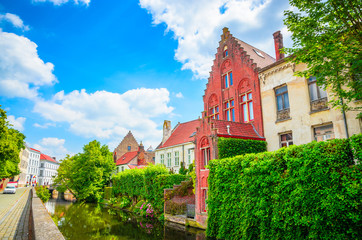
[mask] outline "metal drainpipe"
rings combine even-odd
[[[184,145],[182,145],[182,161],[184,165],[185,169],[186,168],[184,158],[184,154],[185,156],[184,151]]]
[[[348,128],[345,112],[343,107],[342,108],[342,112],[344,123],[346,134],[346,138],[348,139],[349,137]],[[343,105],[343,100],[341,97],[340,100],[342,107]]]

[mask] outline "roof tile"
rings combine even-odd
[[[187,122],[183,123],[180,123],[173,131],[170,136],[163,145],[158,146],[158,149],[164,148],[180,144],[189,142],[194,141],[195,137],[196,129],[200,124],[199,120],[194,120],[192,121]]]
[[[133,159],[137,156],[138,152],[136,151],[132,151],[134,152],[128,152],[124,154],[119,158],[118,159],[116,162],[116,166],[120,165],[127,164]]]

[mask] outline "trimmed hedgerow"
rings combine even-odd
[[[142,199],[152,204],[153,209],[158,213],[163,213],[164,203],[164,188],[171,188],[175,185],[179,184],[188,178],[187,176],[179,174],[169,174],[168,170],[164,166],[156,165],[151,165],[146,168],[142,169],[133,169],[124,171],[119,173],[113,177],[113,193],[116,195],[124,195],[129,197],[133,199],[137,202]]]
[[[218,154],[220,159],[229,157],[233,157],[238,155],[242,155],[250,153],[256,153],[263,152],[267,151],[267,145],[266,141],[262,141],[245,139],[223,138],[219,138],[218,141]]]
[[[221,239],[362,239],[362,217],[362,168],[361,164],[354,165],[354,159],[349,140],[342,139],[323,142],[313,142],[309,144],[284,148],[274,152],[268,152],[234,157],[211,161],[209,179],[208,217],[207,236]],[[353,142],[361,142],[362,134],[353,138]]]
[[[104,199],[108,199],[108,200],[112,198],[112,187],[105,187],[104,190]]]
[[[352,148],[352,150],[356,159],[360,161],[362,161],[362,134],[358,134],[360,135],[354,135],[349,138],[350,139],[350,143]]]

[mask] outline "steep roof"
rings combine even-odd
[[[58,163],[56,160],[49,156],[41,153],[40,158],[40,160],[44,160],[49,161],[54,163]]]
[[[128,163],[137,156],[138,152],[136,151],[132,151],[134,152],[128,152],[124,154],[119,158],[118,158],[116,162],[116,166],[126,164]]]
[[[243,123],[235,122],[220,120],[212,119],[211,122],[214,126],[212,127],[217,129],[217,134],[218,136],[229,137],[235,137],[257,139],[265,139],[259,135],[252,124],[253,123]],[[229,127],[229,132],[228,129],[228,125]]]
[[[257,67],[262,68],[263,68],[275,62],[276,60],[272,57],[263,51],[255,47],[250,45],[239,39],[235,38],[240,45],[247,53],[250,57],[250,59],[253,59],[253,62],[257,64]]]
[[[164,148],[189,142],[194,141],[195,137],[196,129],[199,125],[199,120],[195,120],[187,122],[178,124],[171,134],[171,135],[162,146],[161,144],[156,148],[159,149]]]

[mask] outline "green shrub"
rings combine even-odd
[[[362,160],[362,134],[357,134],[359,135],[354,135],[349,138],[353,153],[355,157],[355,159],[361,162]]]
[[[186,210],[186,203],[178,203],[171,201],[166,201],[165,209],[165,213],[173,215],[180,215],[185,214]]]
[[[313,142],[305,145],[293,146],[275,151],[234,157],[211,161],[210,165],[208,203],[208,219],[207,236],[221,239],[362,239],[362,217],[362,164],[354,165],[352,153],[348,139],[338,139],[325,142]]]
[[[254,153],[265,152],[267,149],[267,145],[266,141],[261,141],[245,139],[223,138],[219,138],[218,141],[218,151],[219,157],[220,159],[229,157],[233,157],[238,155],[242,155],[250,153]]]
[[[112,195],[112,187],[105,187],[104,192],[104,199],[109,199],[107,200],[111,199]]]
[[[35,187],[35,188],[37,196],[41,199],[43,203],[45,203],[50,199],[51,195],[51,193],[50,193],[48,188],[44,186],[39,186]]]
[[[173,188],[173,185],[179,184],[190,177],[178,174],[169,174],[168,170],[164,166],[158,165],[151,165],[144,169],[133,169],[118,173],[117,175],[113,177],[113,193],[116,195],[122,195],[127,196],[131,198],[136,202],[142,199],[145,200],[152,205],[153,210],[158,214],[163,212],[164,204],[164,188]]]

